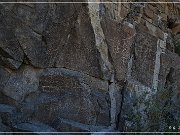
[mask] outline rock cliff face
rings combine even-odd
[[[83,3],[46,3],[42,4],[32,3],[22,3],[0,4],[0,131],[25,131],[36,132],[41,131],[45,132],[64,131],[92,132],[99,131],[179,131],[180,117],[180,5],[172,3],[93,3],[88,0]]]

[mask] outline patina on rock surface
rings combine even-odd
[[[58,101],[41,104],[37,106],[37,111],[35,114],[38,120],[43,120],[45,123],[48,117],[51,123],[59,117],[69,119],[82,123],[87,124],[99,125],[103,125],[108,126],[110,121],[109,116],[110,105],[109,103],[108,84],[106,81],[102,81],[86,75],[78,72],[59,68],[54,68],[56,69],[48,69],[44,71],[40,77],[40,84],[39,88],[42,93],[46,93],[47,95],[57,97],[60,99],[56,100]],[[42,112],[44,112],[44,115],[42,115]],[[47,112],[45,111],[50,110]]]
[[[112,0],[112,3],[103,3],[99,0],[95,4],[93,0],[86,0],[87,3],[1,3],[0,6],[0,131],[27,131],[31,132],[50,131],[74,131],[83,132],[134,131],[178,131],[180,99],[180,56],[180,24],[179,26],[180,6],[176,3],[133,3],[128,0],[124,1],[130,3],[118,3]],[[175,126],[175,128],[169,129],[170,125]]]

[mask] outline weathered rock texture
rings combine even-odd
[[[86,0],[85,3],[46,3],[42,4],[32,3],[0,4],[0,131],[9,132],[14,131],[45,132],[78,131],[76,132],[117,131],[179,131],[180,117],[180,9],[180,5],[172,3],[113,3],[87,3],[94,1]],[[113,0],[111,2],[117,2]]]

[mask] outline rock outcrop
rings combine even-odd
[[[85,0],[80,3],[31,3],[4,3],[0,4],[0,132],[63,132],[86,132],[151,131],[179,131],[180,113],[180,5],[177,3],[136,3],[137,1],[122,0],[120,4],[115,0],[107,1],[110,3],[104,3],[100,0],[95,3],[91,0]]]

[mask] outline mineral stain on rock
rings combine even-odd
[[[126,3],[118,3],[114,0],[104,3],[99,0],[95,3],[91,0],[86,0],[81,3],[66,3],[66,1],[59,3],[55,2],[47,3],[4,3],[0,4],[0,132],[65,132],[129,132],[142,131],[166,132],[170,131],[179,132],[180,116],[180,50],[180,30],[179,28],[180,8],[179,4],[171,3],[135,3],[138,1],[131,1],[127,0]]]

